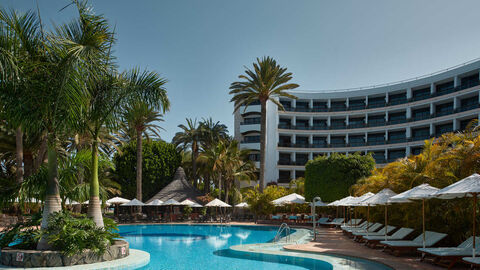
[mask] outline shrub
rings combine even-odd
[[[305,181],[305,196],[307,201],[311,201],[314,197],[319,196],[325,201],[330,202],[348,196],[350,187],[359,179],[365,177],[370,176],[375,166],[374,159],[369,155],[351,154],[347,156],[335,153],[328,157],[324,156],[319,156],[315,159],[310,161],[306,164]]]
[[[174,145],[163,141],[151,141],[145,140],[143,146],[142,190],[144,199],[149,199],[173,180],[173,176],[176,170],[181,165],[181,156],[176,149]],[[121,153],[116,153],[113,160],[116,168],[117,182],[121,185],[123,196],[131,199],[136,197],[136,144],[134,141],[121,148]]]
[[[48,243],[56,250],[60,251],[67,256],[71,256],[77,253],[80,253],[88,249],[98,255],[102,255],[110,245],[114,242],[115,238],[120,238],[120,235],[116,232],[118,229],[116,225],[112,220],[104,219],[105,223],[105,228],[98,228],[93,220],[83,215],[75,216],[68,212],[57,212],[51,214],[49,217],[49,225],[45,230],[41,232],[42,236],[47,238]]]

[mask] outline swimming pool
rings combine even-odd
[[[150,253],[150,264],[140,269],[145,270],[154,270],[158,269],[167,270],[171,269],[180,270],[201,270],[205,269],[212,270],[235,270],[239,269],[284,270],[310,269],[315,270],[346,269],[391,269],[382,265],[359,259],[350,259],[320,255],[320,259],[302,254],[296,254],[299,256],[285,256],[280,254],[295,254],[290,252],[283,251],[262,253],[242,252],[230,249],[232,246],[270,242],[274,238],[278,228],[269,226],[229,226],[207,225],[122,225],[119,232],[130,244],[131,248],[143,250]],[[336,267],[340,265],[348,267]]]

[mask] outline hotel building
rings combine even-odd
[[[330,91],[291,91],[298,99],[294,100],[283,98],[279,98],[286,111],[281,111],[271,102],[267,103],[267,133],[265,182],[276,182],[280,184],[287,184],[293,179],[304,176],[306,162],[318,155],[329,155],[335,152],[349,154],[357,152],[372,154],[378,166],[382,166],[399,158],[419,153],[425,140],[447,132],[463,130],[472,119],[479,119],[480,59],[472,61],[435,73],[399,82],[369,87]],[[251,104],[246,109],[242,108],[234,114],[235,138],[241,142],[241,147],[253,150],[250,157],[259,167],[260,131],[260,104]]]

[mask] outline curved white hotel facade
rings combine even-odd
[[[292,179],[304,176],[304,164],[318,155],[329,155],[335,152],[348,154],[357,152],[366,153],[371,152],[379,166],[403,157],[420,152],[425,139],[439,136],[443,133],[465,129],[466,125],[473,119],[479,119],[480,60],[478,59],[443,71],[405,81],[377,86],[344,90],[311,92],[303,91],[292,91],[298,100],[280,98],[280,102],[284,105],[286,111],[280,111],[275,104],[268,102],[267,110],[266,183],[273,182],[286,185]],[[235,138],[241,142],[241,147],[252,149],[251,159],[259,162],[260,105],[256,104],[241,109],[235,113]]]

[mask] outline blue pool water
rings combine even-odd
[[[307,269],[314,270],[328,270],[333,269],[333,265],[325,261],[299,257],[271,255],[233,251],[228,248],[235,245],[261,243],[270,242],[275,236],[278,227],[236,226],[194,225],[126,225],[120,227],[120,233],[129,243],[131,248],[143,250],[149,252],[151,257],[150,263],[141,270],[154,270],[158,269],[165,270],[238,270],[287,270]],[[366,263],[367,268],[352,267],[347,269],[386,269],[377,267],[371,268]]]

